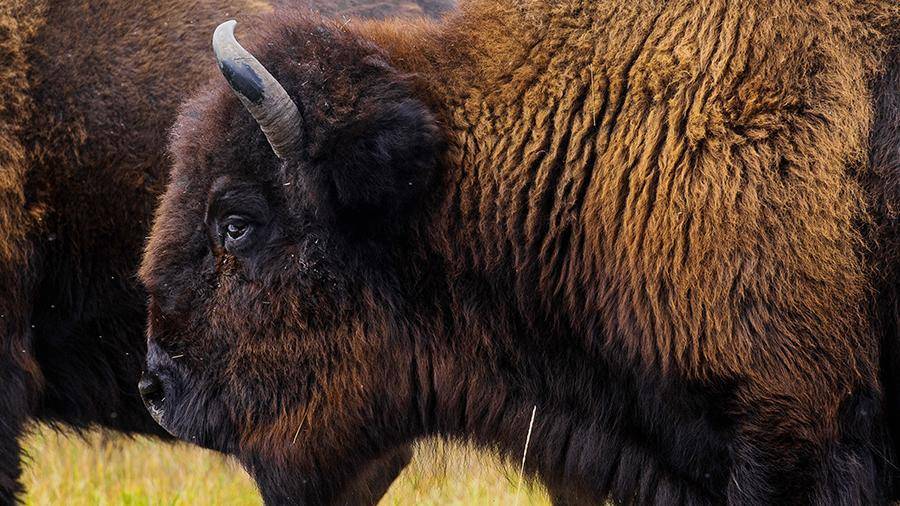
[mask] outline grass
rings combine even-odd
[[[25,505],[103,506],[108,505],[140,506],[185,505],[259,505],[261,501],[252,481],[238,465],[212,452],[182,444],[167,444],[144,438],[129,438],[95,431],[83,437],[57,432],[45,427],[38,427],[24,443],[30,457],[22,480],[28,489]],[[467,505],[514,504],[517,484],[517,463],[502,465],[486,455],[467,448],[443,444],[428,444],[418,448],[413,462],[398,478],[382,501],[381,505]],[[541,487],[524,483],[518,501],[520,505],[546,505],[550,502]]]

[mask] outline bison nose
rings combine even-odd
[[[139,382],[138,387],[141,396],[145,402],[155,403],[160,401],[163,396],[163,388],[162,383],[158,375],[144,371]]]

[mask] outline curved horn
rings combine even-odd
[[[215,29],[212,42],[218,65],[229,84],[246,108],[256,120],[276,155],[285,160],[296,148],[301,138],[301,115],[296,105],[282,86],[262,65],[258,60],[241,46],[235,39],[234,32],[236,21],[230,20],[221,24]]]

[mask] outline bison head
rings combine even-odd
[[[219,27],[213,41],[223,77],[213,81],[185,106],[172,134],[173,173],[156,218],[140,274],[150,294],[148,367],[140,385],[146,404],[160,424],[177,437],[237,456],[257,479],[266,500],[273,502],[327,501],[370,460],[409,439],[413,359],[405,306],[420,257],[414,209],[425,203],[442,149],[436,119],[410,89],[407,77],[393,68],[381,50],[339,27],[296,20],[256,35],[263,41],[280,40],[279,45],[249,43],[249,53],[234,40],[232,21]]]

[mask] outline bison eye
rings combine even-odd
[[[233,223],[228,223],[226,233],[230,239],[235,240],[240,239],[245,233],[247,228],[247,224],[242,222],[237,222]]]
[[[223,245],[227,251],[234,253],[241,248],[249,241],[249,237],[253,228],[251,223],[243,217],[237,216],[228,216],[220,226],[222,237]]]

